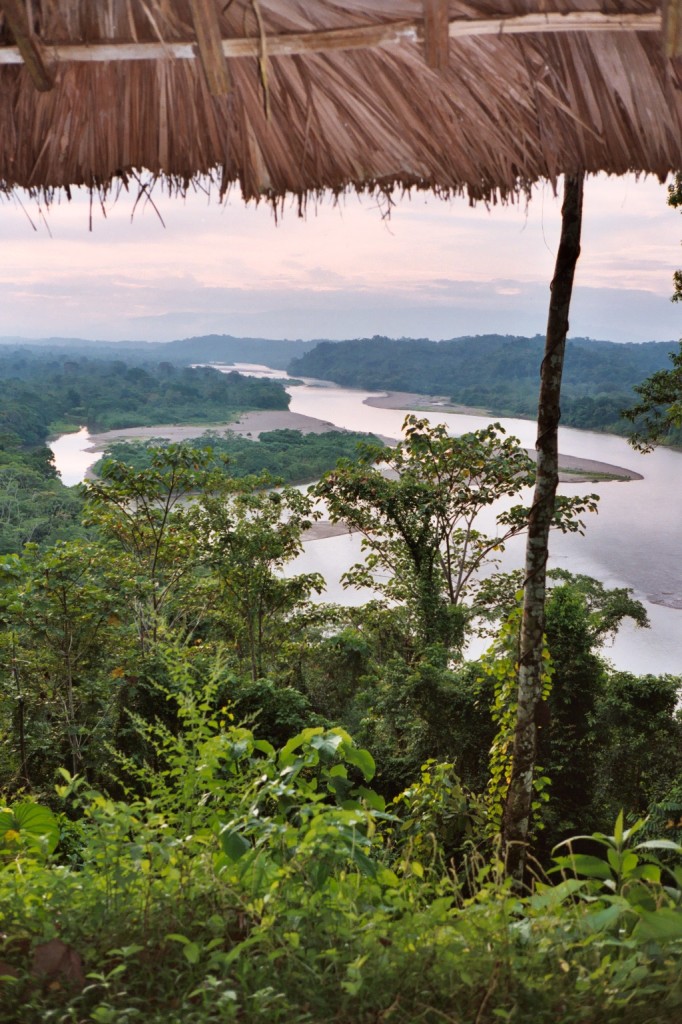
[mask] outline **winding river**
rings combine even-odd
[[[566,494],[599,493],[599,514],[587,516],[585,536],[552,534],[550,565],[593,576],[608,586],[628,586],[647,607],[652,629],[642,631],[626,623],[613,645],[604,652],[617,667],[639,673],[682,673],[682,454],[661,448],[646,456],[634,452],[624,439],[604,434],[560,428],[560,453],[593,459],[634,470],[644,478],[627,482],[563,483],[560,490]],[[291,411],[330,422],[339,427],[399,437],[405,411],[375,407],[364,403],[377,393],[307,384],[290,386]],[[296,571],[320,571],[327,581],[326,599],[354,603],[364,599],[363,595],[343,590],[338,581],[341,573],[359,558],[359,538],[345,535],[310,541],[295,566]],[[87,430],[61,438],[52,445],[58,467],[66,484],[78,482],[98,455],[87,451]],[[445,422],[452,434],[460,434],[493,421],[480,416],[439,413],[418,413],[433,421]],[[497,418],[507,432],[532,449],[535,442],[535,423],[526,420]],[[508,546],[501,568],[509,569],[523,565],[523,538],[518,538]],[[244,365],[235,368],[255,374],[282,377],[282,372]]]

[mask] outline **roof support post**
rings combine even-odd
[[[447,70],[449,54],[449,19],[448,0],[423,0],[424,26],[424,47],[425,59],[428,66],[436,71],[443,72]]]
[[[503,815],[502,842],[508,871],[519,886],[523,880],[530,822],[537,743],[537,718],[542,692],[542,673],[548,543],[558,481],[558,429],[560,418],[560,396],[569,311],[576,265],[580,252],[584,175],[565,176],[561,234],[551,289],[545,349],[542,365],[538,408],[537,463],[536,482],[527,535],[522,624],[521,628],[516,720],[510,781]]]
[[[230,90],[230,81],[226,58],[223,52],[220,24],[217,10],[214,0],[190,0],[191,11],[198,44],[199,56],[210,92],[214,95],[227,95]]]
[[[5,19],[10,28],[26,68],[37,90],[42,91],[50,91],[54,85],[54,77],[47,69],[40,43],[36,38],[29,25],[25,5],[19,0],[0,0],[0,11],[4,13]]]

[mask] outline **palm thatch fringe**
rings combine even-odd
[[[679,0],[669,0],[664,19],[655,0],[582,0],[428,0],[207,0],[0,0],[0,191],[20,187],[45,195],[78,184],[103,192],[119,181],[126,187],[140,177],[182,192],[208,174],[221,194],[237,183],[245,197],[278,201],[290,193],[304,200],[324,190],[430,189],[445,195],[466,193],[473,202],[513,199],[541,178],[556,184],[559,174],[649,172],[662,178],[682,166],[682,95],[679,62],[665,55],[675,38]],[[11,12],[30,12],[21,40]],[[41,61],[49,88],[39,93]],[[39,55],[37,70],[26,62],[29,51]]]

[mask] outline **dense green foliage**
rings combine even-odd
[[[86,425],[93,430],[117,429],[130,426],[166,423],[205,423],[230,421],[241,409],[287,409],[289,399],[280,384],[271,381],[222,373],[210,368],[177,368],[169,363],[145,367],[131,366],[124,362],[54,354],[47,357],[21,349],[7,351],[0,349],[0,378],[3,382],[3,398],[0,407],[0,426],[15,433],[27,444],[43,444],[52,424]]]
[[[634,425],[630,439],[633,446],[640,450],[649,451],[655,444],[664,443],[682,445],[682,342],[679,351],[669,353],[673,367],[658,371],[635,388],[638,400],[636,404],[627,410],[625,415]]]
[[[408,391],[449,397],[452,402],[490,410],[495,415],[535,417],[537,410],[537,394],[544,339],[494,335],[485,335],[438,342],[410,339],[394,340],[382,337],[333,343],[325,342],[290,364],[290,373],[332,380],[344,386]],[[562,391],[562,423],[569,426],[625,433],[627,428],[620,411],[633,403],[633,387],[665,366],[671,346],[667,343],[621,344],[576,338],[568,340]]]
[[[287,408],[289,398],[279,384],[206,369],[177,369],[169,363],[145,368],[85,356],[0,347],[0,553],[18,552],[27,541],[42,544],[85,535],[80,523],[82,504],[77,491],[63,487],[58,478],[46,442],[49,434],[75,429],[84,424],[93,430],[168,422],[224,422],[235,418],[242,410],[254,408]],[[322,469],[332,464],[328,458]]]
[[[62,772],[59,817],[40,804],[18,801],[0,813],[0,901],[4,938],[0,970],[5,978],[0,1020],[20,1024],[49,1020],[189,1024],[268,1021],[276,1024],[371,1023],[388,1018],[401,1023],[532,1021],[536,1024],[662,1024],[677,1017],[682,1003],[678,958],[682,941],[682,849],[670,841],[645,839],[641,821],[626,829],[620,814],[611,833],[596,833],[586,853],[573,841],[556,850],[552,875],[538,878],[528,895],[514,894],[499,862],[470,853],[447,866],[438,836],[446,822],[466,814],[466,797],[446,766],[427,765],[416,784],[388,806],[371,787],[375,761],[342,729],[306,728],[278,748],[235,724],[217,701],[221,673],[202,679],[177,652],[166,652],[174,686],[170,698],[180,730],[150,727],[158,767],[137,773],[144,795],[117,800]]]
[[[496,513],[492,535],[480,530],[479,514],[504,498],[517,498],[522,489],[535,481],[535,464],[515,438],[507,437],[499,423],[456,437],[450,436],[444,424],[433,426],[426,420],[408,414],[403,425],[404,438],[393,448],[365,445],[356,464],[344,460],[320,482],[317,492],[326,502],[333,521],[343,521],[362,534],[366,561],[346,573],[345,584],[374,588],[413,612],[417,632],[426,646],[441,644],[447,652],[461,644],[482,568],[496,560],[508,540],[527,529],[528,509],[517,503]],[[553,525],[565,532],[582,530],[581,513],[596,510],[596,495],[581,498],[557,498]]]
[[[318,434],[304,434],[299,430],[282,429],[260,433],[258,441],[235,434],[224,436],[209,432],[191,443],[196,446],[211,446],[216,465],[226,459],[230,475],[236,478],[265,473],[291,484],[311,482],[333,467],[339,458],[356,459],[358,445],[371,440],[381,448],[381,443],[370,435],[345,431],[328,431]],[[161,441],[139,442],[120,442],[109,445],[106,455],[137,469],[149,467],[154,447],[163,446]],[[104,459],[93,467],[95,473],[100,472]]]
[[[379,1024],[496,1024],[668,1024],[682,1013],[682,715],[682,679],[616,672],[603,656],[603,644],[627,618],[646,629],[646,611],[630,592],[561,570],[550,573],[529,864],[522,886],[508,877],[498,839],[508,784],[519,658],[520,574],[490,574],[496,551],[527,524],[527,509],[513,503],[535,472],[525,453],[495,425],[459,439],[412,416],[396,449],[366,443],[354,462],[356,436],[277,431],[254,441],[210,439],[214,447],[119,445],[80,494],[61,487],[44,442],[50,427],[225,420],[243,408],[287,405],[280,388],[166,364],[156,367],[6,351],[0,362],[0,638],[0,1021],[10,1024]],[[361,343],[352,383],[442,393],[446,384],[455,400],[525,414],[537,369],[536,339]],[[656,346],[618,347],[620,362],[597,343],[576,342],[564,419],[580,426],[615,426],[623,397],[634,384],[642,401],[633,414],[648,442],[679,426],[679,356],[663,371]],[[268,487],[267,470],[294,481],[320,474],[342,453],[345,457],[319,486],[332,517],[363,532],[367,560],[347,580],[372,586],[379,597],[360,608],[333,608],[311,600],[323,587],[321,576],[293,571],[304,532],[319,514],[314,493]],[[576,531],[595,500],[592,496],[557,504],[555,526]],[[479,532],[478,513],[503,496],[512,507],[496,516],[494,538]],[[466,642],[475,633],[489,636],[490,648],[477,662],[465,660]],[[321,362],[301,372],[340,379],[323,345]],[[229,339],[193,339],[215,358]],[[454,380],[443,373],[442,353],[458,369]],[[338,344],[342,373],[349,353]]]
[[[20,551],[25,543],[44,543],[73,538],[83,533],[80,523],[82,506],[79,496],[71,490],[63,486],[56,473],[49,449],[43,445],[25,446],[16,434],[6,431],[0,434],[0,554]]]
[[[523,892],[513,887],[498,856],[497,823],[504,796],[518,631],[518,578],[494,575],[481,584],[475,572],[494,551],[474,526],[475,512],[502,494],[512,501],[533,469],[516,443],[491,428],[458,440],[412,417],[397,450],[365,445],[363,462],[343,461],[322,485],[339,518],[359,516],[371,552],[402,575],[362,608],[338,608],[312,602],[324,583],[318,575],[294,573],[303,533],[317,514],[313,496],[292,487],[268,489],[265,475],[232,476],[215,451],[183,445],[143,446],[143,461],[104,460],[100,478],[84,486],[83,536],[24,548],[0,558],[0,871],[0,1020],[9,1024],[167,1024],[310,1024],[531,1021],[535,1024],[669,1024],[682,1008],[679,963],[682,941],[681,758],[680,679],[616,673],[602,656],[601,644],[627,617],[646,627],[645,611],[628,591],[555,572],[547,607],[547,669],[532,838],[535,861]],[[275,432],[263,443],[239,442],[245,454],[272,445],[278,463],[307,445],[298,433]],[[479,663],[464,660],[465,643],[473,630],[489,632],[493,646]],[[579,508],[558,508],[558,524],[574,529],[591,499],[578,500]],[[526,510],[513,507],[502,526],[523,529]],[[51,464],[19,448],[49,483]],[[373,469],[375,458],[400,471],[398,480]],[[329,458],[329,434],[313,439]]]

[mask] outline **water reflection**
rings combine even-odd
[[[49,444],[55,460],[55,464],[63,482],[67,486],[72,486],[78,483],[82,482],[89,467],[93,465],[101,456],[101,452],[88,451],[91,439],[87,428],[83,427],[78,431],[60,436]]]

